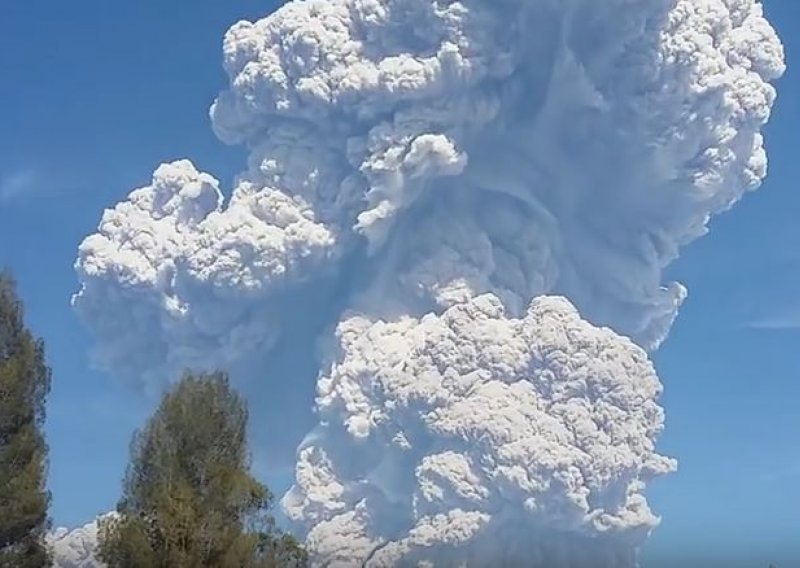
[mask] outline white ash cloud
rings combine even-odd
[[[565,298],[538,297],[522,319],[509,318],[497,297],[487,295],[419,319],[407,317],[391,323],[354,315],[339,323],[329,371],[320,379],[318,405],[321,425],[300,449],[297,484],[283,501],[290,518],[305,524],[317,554],[342,566],[358,566],[369,549],[371,566],[412,565],[424,560],[440,565],[524,565],[548,548],[540,531],[619,543],[620,555],[638,545],[658,522],[642,494],[647,481],[673,470],[675,463],[655,452],[655,439],[662,429],[664,414],[656,402],[662,387],[645,352],[631,341],[585,322]]]
[[[104,568],[104,564],[100,562],[96,555],[97,551],[98,532],[99,524],[103,519],[115,513],[111,513],[100,517],[82,527],[71,530],[62,527],[54,530],[48,536],[47,541],[52,552],[53,568]]]
[[[128,200],[105,212],[98,233],[87,238],[81,245],[77,264],[83,285],[73,302],[103,342],[95,354],[100,366],[136,376],[140,381],[157,383],[185,367],[200,368],[230,365],[246,352],[268,347],[277,333],[276,322],[270,320],[269,295],[292,277],[304,263],[313,264],[328,256],[335,242],[328,230],[313,221],[313,216],[284,194],[276,191],[253,192],[249,183],[243,181],[224,210],[217,180],[196,170],[190,162],[185,160],[159,166],[151,185],[132,192]]]
[[[376,385],[346,395],[347,405],[330,402],[330,371],[349,367],[389,343],[381,334],[424,335],[433,323],[489,302],[497,331],[525,328],[532,345],[548,337],[568,368],[582,368],[593,337],[603,337],[609,353],[638,363],[620,366],[618,379],[634,390],[658,384],[642,352],[600,325],[650,350],[663,341],[687,291],[679,283],[663,281],[662,272],[686,244],[706,233],[710,217],[731,207],[767,175],[761,131],[776,95],[771,82],[784,72],[782,47],[756,0],[312,0],[290,2],[260,21],[235,24],[224,38],[224,65],[231,82],[210,110],[214,129],[223,142],[247,145],[249,160],[225,204],[218,182],[185,160],[159,167],[152,182],[106,213],[97,233],[83,241],[76,266],[81,286],[73,302],[97,337],[97,363],[156,389],[185,368],[240,368],[266,359],[289,325],[308,316],[305,296],[332,294],[345,310],[319,379],[317,405],[321,426],[304,441],[288,509],[310,532],[309,544],[317,560],[407,558],[421,562],[444,551],[471,564],[488,554],[478,542],[493,543],[507,503],[498,496],[508,483],[493,467],[471,461],[501,451],[503,444],[474,455],[452,444],[453,433],[417,424],[430,446],[409,445],[406,462],[385,466],[404,480],[403,491],[330,462],[329,453],[356,463],[395,455],[390,447],[361,440],[380,416],[384,429],[403,431],[407,414],[385,411],[386,404],[399,408],[430,387],[421,375],[402,388],[376,368],[341,381],[342,385]],[[520,543],[589,538],[581,549],[603,550],[611,565],[627,565],[654,520],[642,495],[649,476],[669,470],[652,446],[658,429],[638,410],[622,404],[608,421],[629,426],[639,435],[612,446],[631,453],[608,465],[599,455],[578,459],[579,446],[556,436],[555,447],[582,478],[558,482],[589,494],[583,509],[557,490],[519,526]],[[480,429],[467,421],[482,415],[487,436],[506,422],[566,427],[584,417],[552,414],[550,392],[539,390],[535,376],[509,359],[503,381],[539,398],[513,398],[524,407],[500,405],[493,414],[459,414],[465,433]],[[514,475],[545,483],[544,458],[521,453]],[[560,324],[579,334],[529,331],[552,302]],[[413,501],[415,496],[457,477],[471,489],[440,487],[444,502]],[[430,353],[398,339],[403,364],[416,369]],[[541,552],[548,565],[583,565],[575,558],[552,561],[569,546]],[[374,492],[366,502],[343,497],[355,482]],[[536,355],[522,347],[497,354],[536,362]],[[475,384],[488,388],[500,379],[492,367]],[[541,496],[527,486],[513,495],[538,502]],[[368,337],[361,344],[346,339],[355,327]],[[477,360],[478,355],[454,350],[453,359]],[[578,323],[573,308],[552,296],[565,296],[586,321]],[[315,496],[302,506],[291,500],[304,492]],[[641,400],[656,409],[657,388]],[[349,542],[328,537],[336,531],[349,531]],[[462,392],[463,406],[467,409],[477,394]],[[504,402],[510,395],[503,389],[489,393]],[[402,504],[384,508],[380,498]]]

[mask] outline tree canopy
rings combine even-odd
[[[15,282],[10,273],[3,271],[0,275],[0,567],[33,568],[49,566],[50,560],[45,539],[49,527],[48,510],[51,496],[46,489],[47,465],[47,447],[42,431],[45,415],[45,401],[50,389],[51,373],[45,361],[43,340],[35,338],[25,326],[23,307],[17,295]]]
[[[246,431],[248,416],[246,405],[230,385],[226,374],[216,373],[204,375],[187,374],[163,399],[159,407],[143,429],[135,434],[131,447],[131,459],[126,475],[117,515],[101,523],[99,557],[111,568],[193,568],[198,566],[223,568],[301,566],[305,564],[305,553],[293,538],[277,530],[269,512],[273,498],[268,489],[251,476]]]

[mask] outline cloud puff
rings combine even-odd
[[[410,444],[419,460],[385,466],[406,481],[405,506],[386,508],[379,500],[399,490],[339,465],[395,452],[366,445],[376,419],[388,430],[405,431],[406,398],[446,379],[408,374],[400,389],[369,364],[342,384],[355,391],[333,395],[328,373],[319,380],[317,407],[322,424],[302,445],[293,497],[312,490],[307,504],[286,501],[295,518],[310,530],[309,544],[318,558],[421,558],[439,545],[477,552],[477,542],[501,522],[490,505],[505,490],[540,509],[527,518],[543,523],[539,534],[582,535],[623,565],[654,521],[641,495],[648,476],[668,469],[651,448],[660,414],[646,417],[627,407],[602,419],[639,435],[614,446],[629,449],[609,460],[567,439],[569,429],[595,421],[594,407],[569,415],[554,413],[545,386],[519,361],[539,362],[530,345],[550,340],[565,369],[592,369],[581,348],[607,353],[588,339],[602,335],[610,353],[632,363],[609,367],[632,391],[657,384],[641,351],[595,326],[606,326],[646,349],[655,349],[666,335],[687,292],[678,282],[663,282],[662,272],[686,244],[706,233],[710,217],[731,207],[767,175],[761,131],[776,95],[770,83],[784,71],[782,46],[755,0],[435,0],[310,0],[288,3],[261,21],[236,23],[224,38],[224,66],[231,83],[210,109],[214,130],[223,141],[249,148],[247,168],[236,178],[227,204],[217,181],[185,160],[159,167],[151,182],[105,213],[97,233],[82,243],[76,267],[81,286],[73,302],[97,338],[96,361],[155,390],[185,368],[236,368],[267,359],[288,326],[309,317],[308,296],[335,298],[336,310],[347,308],[333,343],[333,370],[383,355],[363,352],[395,345],[381,336],[391,330],[408,368],[423,368],[432,355],[404,335],[424,334],[449,317],[486,318],[511,341],[519,331],[531,344],[497,350],[497,361],[473,379],[485,402],[500,400],[517,414],[478,412],[475,392],[465,392],[439,426],[416,424],[439,452]],[[518,468],[497,465],[505,424],[532,440],[531,425],[551,429],[557,457],[520,450]],[[473,455],[450,442],[458,431],[498,445]],[[453,344],[452,360],[477,361],[477,339]],[[342,496],[361,482],[381,495],[357,503]],[[556,338],[552,329],[535,325],[576,328],[578,337]],[[565,296],[586,322],[579,323],[573,307],[545,297]],[[352,535],[352,541],[328,538],[332,530]],[[537,487],[557,484],[545,500]],[[421,508],[409,512],[408,500],[413,493]],[[640,399],[655,408],[655,390]],[[257,376],[264,368],[251,365],[243,373]],[[339,422],[343,432],[322,435]],[[487,455],[495,465],[473,462]]]
[[[95,556],[96,552],[99,523],[109,515],[100,517],[84,526],[70,531],[65,528],[58,528],[48,535],[48,543],[52,550],[54,568],[103,568],[104,566]]]
[[[369,552],[371,566],[414,565],[423,560],[435,564],[517,565],[542,556],[540,566],[557,551],[550,540],[554,535],[621,543],[621,555],[641,543],[657,522],[642,493],[646,481],[674,470],[674,462],[655,452],[655,440],[663,425],[663,412],[656,402],[662,388],[644,350],[606,328],[593,328],[563,297],[536,298],[522,319],[508,318],[500,300],[488,294],[420,319],[408,317],[389,323],[354,315],[339,323],[329,371],[320,379],[318,405],[321,424],[299,451],[297,484],[283,501],[290,518],[306,524],[313,549],[319,557],[347,567],[360,563]],[[568,547],[559,552],[574,558]]]
[[[224,211],[217,181],[185,160],[163,165],[154,173],[151,185],[134,191],[128,200],[105,212],[97,234],[89,237],[81,244],[77,264],[84,285],[74,301],[79,312],[105,341],[96,355],[101,366],[111,368],[122,362],[121,370],[146,383],[159,381],[187,366],[195,368],[226,366],[248,350],[267,348],[275,337],[275,324],[269,317],[269,295],[295,275],[301,265],[320,262],[330,255],[334,242],[329,230],[314,222],[313,214],[281,192],[273,191],[254,192],[244,181]]]

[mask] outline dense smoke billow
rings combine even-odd
[[[644,350],[608,329],[592,327],[564,298],[545,296],[535,299],[522,319],[510,318],[498,297],[487,294],[450,307],[441,314],[381,321],[354,314],[339,324],[327,374],[318,383],[318,409],[321,425],[299,449],[296,485],[283,500],[288,515],[311,529],[308,541],[319,556],[353,567],[369,556],[371,567],[436,560],[437,565],[559,566],[558,554],[569,549],[583,555],[588,543],[599,541],[607,548],[605,563],[594,554],[591,565],[624,566],[631,557],[632,544],[640,542],[657,522],[642,493],[646,481],[674,469],[674,462],[654,452],[654,438],[662,429],[663,413],[656,400],[662,389]],[[552,534],[573,536],[576,540],[555,548]]]
[[[82,527],[70,531],[65,528],[57,528],[48,535],[48,545],[51,549],[54,562],[54,568],[102,568],[102,563],[96,558],[99,523],[106,517],[115,513],[100,517]]]
[[[784,70],[782,46],[754,0],[294,0],[258,22],[238,22],[224,37],[224,66],[231,82],[211,108],[212,127],[223,142],[247,146],[249,159],[226,200],[217,180],[185,160],[159,166],[150,183],[104,214],[97,233],[82,242],[76,266],[81,286],[73,303],[97,338],[96,363],[156,391],[184,369],[233,369],[249,389],[301,389],[307,378],[282,357],[282,377],[267,378],[282,342],[320,345],[315,416],[306,416],[304,400],[297,423],[309,433],[287,431],[297,459],[295,484],[282,501],[287,515],[305,536],[315,563],[333,566],[419,564],[572,566],[633,566],[637,551],[658,521],[643,495],[649,481],[676,468],[654,448],[663,424],[659,381],[646,354],[664,339],[687,292],[678,282],[664,282],[662,272],[684,246],[705,233],[710,217],[731,207],[767,175],[761,131],[775,98],[774,81]],[[274,463],[296,458],[280,443],[259,448]],[[270,415],[287,404],[275,396],[270,407],[251,409]]]

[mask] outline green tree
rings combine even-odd
[[[250,475],[246,430],[248,415],[244,402],[232,389],[225,374],[216,373],[208,375],[186,375],[174,389],[166,393],[158,409],[142,430],[135,434],[131,448],[131,460],[124,481],[123,496],[117,508],[118,514],[101,523],[98,556],[111,568],[191,568],[200,567],[227,568],[265,568],[306,565],[305,553],[293,538],[278,531],[269,512],[273,495]]]
[[[49,526],[48,509],[51,496],[46,489],[47,447],[42,431],[45,414],[45,400],[50,389],[51,373],[45,362],[43,341],[35,338],[25,327],[22,303],[17,295],[15,282],[9,272],[3,271],[0,275],[0,567],[33,568],[49,566],[50,560],[45,538]]]

